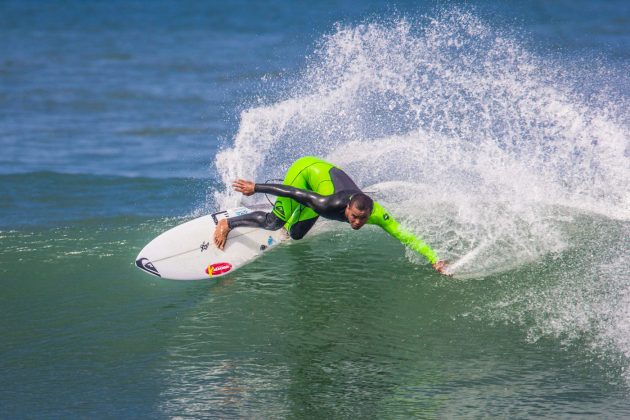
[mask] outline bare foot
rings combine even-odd
[[[228,226],[227,219],[221,219],[218,223],[215,229],[214,238],[214,242],[218,249],[223,250],[227,239],[228,234],[230,230]]]

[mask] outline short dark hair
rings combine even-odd
[[[370,197],[363,193],[357,193],[352,195],[348,206],[354,207],[361,211],[366,211],[371,213],[373,206],[373,201]]]

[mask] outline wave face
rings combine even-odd
[[[484,318],[526,324],[528,337],[535,341],[547,335],[569,337],[569,343],[588,335],[594,349],[612,343],[615,350],[630,357],[630,343],[626,342],[629,304],[618,297],[630,294],[630,266],[627,256],[630,213],[630,127],[627,100],[606,78],[607,66],[595,59],[584,58],[578,63],[559,57],[546,57],[530,52],[516,34],[494,28],[471,13],[460,10],[448,10],[431,19],[395,19],[350,26],[339,25],[320,41],[301,75],[289,83],[289,87],[269,86],[275,98],[244,111],[233,144],[217,155],[216,166],[226,186],[237,177],[265,180],[281,178],[293,160],[304,155],[319,155],[342,167],[365,189],[392,211],[405,225],[432,245],[450,264],[456,279],[488,279],[512,286],[492,296],[478,313]],[[213,194],[222,207],[235,205],[241,198],[226,189]],[[413,261],[420,259],[408,250],[407,257]]]
[[[306,154],[323,156],[345,169],[357,182],[393,208],[395,214],[401,214],[408,225],[433,243],[452,261],[475,251],[475,261],[485,261],[484,271],[563,249],[567,245],[553,219],[564,217],[561,208],[598,213],[615,219],[628,220],[630,197],[628,174],[630,129],[625,118],[623,98],[606,93],[587,95],[579,90],[582,81],[591,78],[591,70],[569,75],[557,61],[541,59],[521,47],[516,39],[493,29],[469,13],[450,11],[433,20],[414,22],[402,19],[386,23],[368,23],[352,27],[340,27],[322,40],[301,78],[290,88],[285,100],[244,111],[234,145],[217,156],[216,163],[225,185],[238,176],[258,179],[280,178],[294,159]],[[237,195],[224,191],[216,195],[223,206],[236,205]]]

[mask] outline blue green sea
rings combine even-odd
[[[630,418],[630,4],[626,1],[374,1],[268,2],[0,0],[0,419],[57,418]],[[220,278],[189,282],[159,279],[137,269],[134,263],[139,251],[157,235],[181,223],[226,207],[264,203],[265,197],[242,198],[227,187],[237,176],[261,182],[281,178],[292,162],[303,155],[316,155],[336,164],[451,265],[452,277],[439,276],[426,261],[374,226],[354,231],[345,223],[319,221],[307,238],[276,248],[245,267]]]

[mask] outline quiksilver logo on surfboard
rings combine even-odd
[[[146,258],[138,258],[140,259],[136,260],[136,264],[139,268],[159,277],[161,277],[161,276],[153,264]]]

